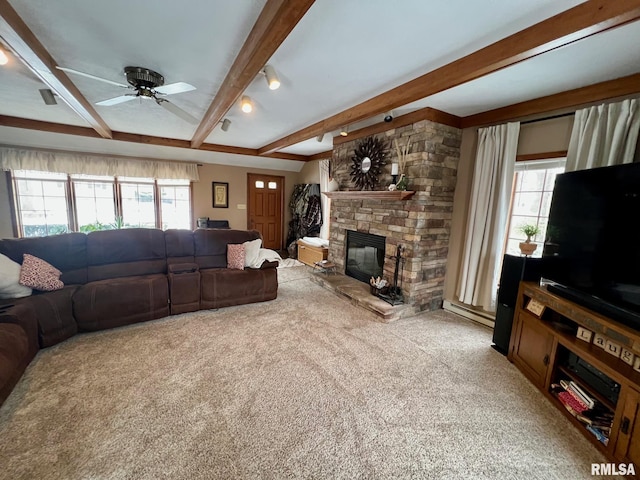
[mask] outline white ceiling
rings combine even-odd
[[[488,2],[449,0],[445,2],[369,0],[317,0],[270,59],[282,82],[281,89],[270,91],[260,74],[245,91],[255,102],[254,112],[244,115],[236,105],[225,115],[233,122],[228,132],[215,128],[205,142],[256,149],[362,102],[583,2],[576,0],[492,0]],[[138,2],[115,0],[104,2],[68,0],[8,0],[13,7],[59,65],[124,83],[123,68],[129,65],[146,67],[164,74],[166,84],[184,80],[198,89],[171,96],[169,100],[199,119],[203,117],[267,0],[206,0]],[[428,106],[456,115],[464,116],[634,73],[640,72],[640,51],[634,47],[640,39],[640,21],[589,38],[394,110],[395,116]],[[235,163],[234,156],[170,147],[158,147],[0,127],[0,143],[201,161],[208,163]],[[0,69],[0,115],[82,126],[87,124],[62,102],[46,107],[37,90],[46,87],[21,63],[15,60]],[[150,102],[134,101],[110,107],[94,107],[112,130],[189,141],[197,128]],[[92,103],[123,94],[120,88],[78,76],[69,75],[82,94]],[[308,155],[331,149],[333,132],[328,133],[321,144],[313,139],[285,148],[281,152]],[[302,163],[248,156],[241,161],[265,168],[300,168]],[[352,129],[382,121],[377,117],[352,125]]]

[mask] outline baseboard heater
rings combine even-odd
[[[495,321],[495,317],[488,313],[476,311],[471,309],[466,305],[455,303],[445,300],[443,303],[443,309],[459,315],[476,322],[488,327],[494,328]]]

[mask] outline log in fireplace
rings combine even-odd
[[[377,235],[347,230],[347,236],[345,266],[345,274],[368,284],[371,277],[377,278],[383,276],[383,272],[385,253],[385,245],[386,241],[385,237]]]

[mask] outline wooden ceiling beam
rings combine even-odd
[[[390,122],[382,122],[356,130],[352,131],[346,136],[337,136],[333,137],[333,147],[360,138],[384,132],[388,130],[405,126],[424,120],[428,120],[457,128],[461,128],[461,118],[457,116],[428,107],[427,107],[396,117]]]
[[[333,150],[327,150],[329,151],[320,152],[312,155],[308,157],[309,161],[331,159],[333,154]]]
[[[266,4],[211,104],[206,112],[191,141],[192,147],[197,148],[201,145],[263,68],[277,49],[290,33],[314,2],[314,0],[267,0]]]
[[[0,115],[0,126],[42,131],[54,133],[80,136],[92,138],[102,138],[96,131],[88,127],[67,125],[50,122]],[[190,149],[192,143],[188,140],[184,140],[114,131],[112,131],[112,140],[141,144]],[[310,160],[309,156],[286,153],[267,155],[259,155],[257,149],[205,143],[200,146],[198,150],[242,155],[308,162]]]
[[[0,36],[11,51],[18,58],[53,91],[96,131],[102,138],[111,138],[111,131],[107,124],[98,114],[92,105],[81,93],[64,72],[56,69],[56,62],[12,7],[7,0],[0,0]]]
[[[612,28],[640,19],[640,0],[628,0],[615,2],[610,0],[590,0],[496,42],[473,53],[423,75],[337,114],[279,139],[259,149],[260,154],[267,154],[309,139],[326,132],[369,118],[481,77]]]
[[[640,73],[587,86],[503,107],[462,118],[461,127],[466,128],[483,126],[521,118],[579,106],[618,97],[640,93]]]

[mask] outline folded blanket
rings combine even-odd
[[[276,251],[268,249],[260,248],[260,249],[256,258],[251,264],[246,266],[253,268],[259,268],[265,261],[269,261],[274,262],[272,261],[282,262],[282,258]]]
[[[321,247],[327,247],[329,246],[329,242],[328,240],[317,237],[303,237],[301,240],[306,243],[312,246]]]

